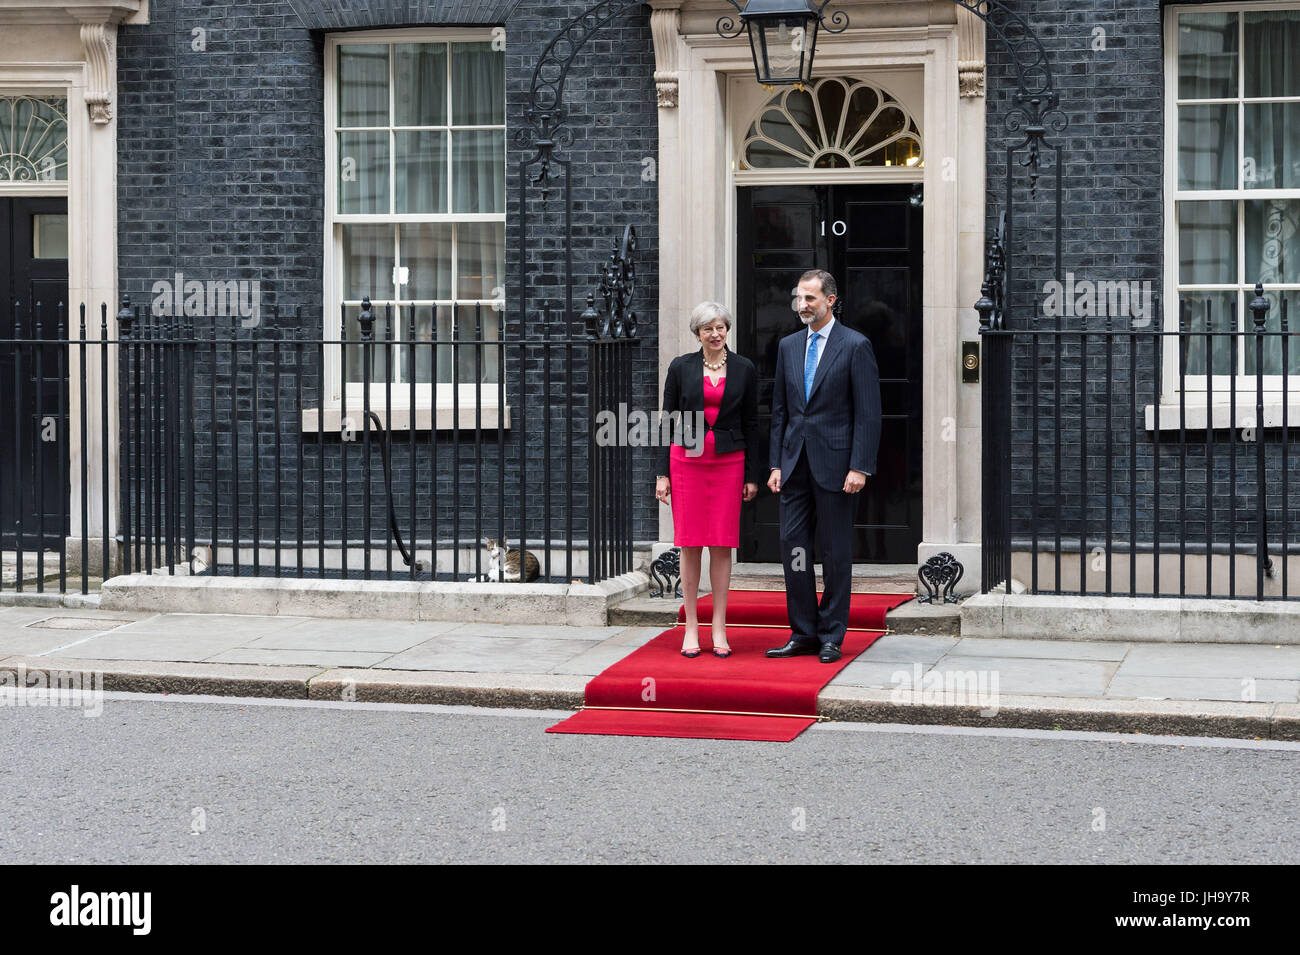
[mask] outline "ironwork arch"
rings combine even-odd
[[[1038,181],[1047,167],[1055,170],[1054,276],[1062,275],[1062,177],[1061,146],[1048,141],[1048,131],[1062,133],[1069,123],[1060,106],[1047,49],[1023,17],[1000,0],[950,0],[981,20],[1011,56],[1016,86],[1011,106],[1001,119],[1008,134],[1022,136],[1006,144],[1006,185],[998,227],[989,229],[989,262],[997,265],[987,273],[979,304],[982,328],[998,329],[1005,326],[1004,302],[1010,301],[1010,256],[1015,217],[1015,167],[1026,169],[1031,197],[1036,198]],[[568,71],[589,40],[614,18],[645,4],[645,0],[600,0],[561,27],[545,47],[534,69],[524,123],[514,135],[515,146],[532,153],[520,161],[521,214],[520,293],[526,299],[528,186],[539,186],[545,201],[557,180],[563,179],[565,267],[565,315],[574,318],[571,237],[572,194],[569,163],[559,154],[573,144],[573,133],[563,101]],[[842,12],[830,17],[837,26],[848,25]],[[719,19],[720,28],[730,18],[730,13]],[[738,0],[728,0],[740,11]],[[521,318],[527,305],[521,300]],[[1043,161],[1050,154],[1050,167]]]

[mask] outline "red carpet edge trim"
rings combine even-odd
[[[797,714],[742,711],[726,711],[695,709],[684,709],[641,707],[602,706],[584,704],[576,708],[580,710],[586,709],[593,710],[614,710],[640,712],[664,712],[727,715],[735,715],[807,719],[813,719],[819,721],[831,721],[831,718],[818,714]]]

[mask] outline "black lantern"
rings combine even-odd
[[[747,0],[743,7],[735,0],[729,0],[739,12],[740,26],[732,15],[725,15],[717,21],[717,30],[720,35],[730,38],[748,32],[758,82],[770,90],[778,86],[793,86],[800,88],[810,83],[818,29],[838,34],[848,27],[848,16],[841,11],[835,13],[828,24],[821,16],[827,0],[814,8],[814,0]]]

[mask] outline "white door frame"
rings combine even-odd
[[[957,23],[851,30],[837,36],[819,35],[815,64],[818,76],[849,75],[870,78],[875,71],[920,70],[924,76],[924,100],[920,111],[924,154],[923,361],[923,530],[918,563],[940,551],[951,551],[969,569],[962,584],[978,587],[980,524],[979,386],[959,384],[961,340],[978,338],[978,317],[973,308],[983,276],[985,222],[985,100],[960,97]],[[695,303],[724,296],[729,309],[735,307],[735,144],[727,103],[728,75],[753,73],[752,55],[744,38],[729,40],[713,34],[678,35],[675,53],[677,109],[660,109],[660,275],[676,279],[660,284],[660,378],[672,358],[695,347],[685,321]],[[660,511],[660,547],[672,540],[671,515]]]
[[[101,328],[100,305],[107,305],[110,340],[116,335],[117,285],[116,121],[95,122],[87,106],[88,72],[85,60],[0,62],[0,94],[66,97],[68,106],[68,177],[66,182],[0,183],[0,196],[66,196],[69,219],[68,280],[68,336],[75,339],[79,334],[79,304],[87,305],[87,342],[98,342]],[[87,510],[86,530],[92,547],[116,534],[118,489],[117,460],[117,357],[110,352],[108,370],[108,408],[100,409],[101,382],[100,345],[89,345],[86,364]],[[81,518],[80,373],[79,348],[69,348],[67,371],[68,375],[70,523],[69,567],[80,554]],[[4,30],[32,30],[35,42],[38,31],[79,28],[42,25],[5,24]],[[102,455],[108,453],[108,515],[103,514]],[[102,444],[104,419],[100,411],[107,412],[108,446]]]

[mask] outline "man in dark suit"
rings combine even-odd
[[[767,650],[767,657],[781,658],[816,653],[824,664],[839,661],[848,621],[852,574],[852,530],[857,496],[874,470],[881,429],[881,407],[877,364],[869,339],[835,320],[831,311],[838,293],[833,276],[817,269],[803,274],[795,293],[795,306],[806,328],[780,341],[772,401],[769,489],[780,496],[780,524],[791,638],[784,646]],[[818,606],[812,558],[814,536],[823,570],[824,594]]]

